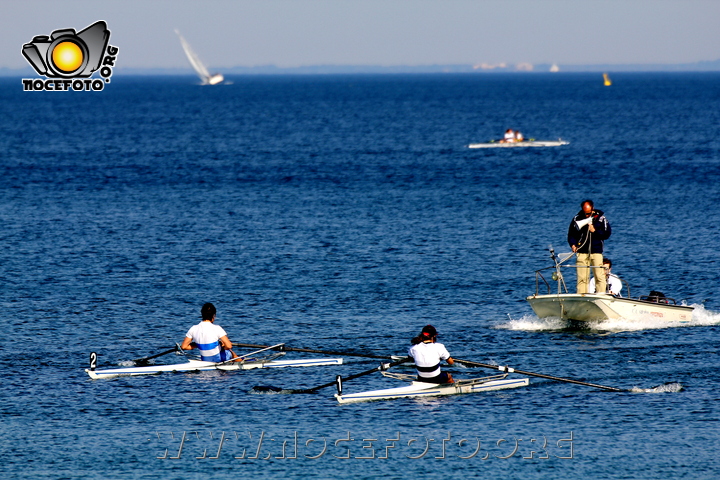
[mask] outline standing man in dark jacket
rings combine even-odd
[[[587,293],[590,276],[590,266],[593,269],[597,292],[606,292],[606,278],[603,268],[603,242],[611,236],[611,227],[601,210],[596,210],[592,200],[584,200],[581,205],[581,210],[570,223],[567,238],[568,242],[573,251],[577,253],[577,293]]]

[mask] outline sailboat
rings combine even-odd
[[[184,51],[190,63],[202,81],[202,85],[215,85],[224,81],[224,77],[221,73],[210,74],[207,68],[200,60],[196,53],[191,48],[187,42],[177,29],[175,31],[181,42]]]

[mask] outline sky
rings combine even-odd
[[[720,60],[720,0],[200,0],[41,0],[7,1],[0,6],[0,67],[15,69],[29,66],[20,51],[35,35],[49,35],[54,29],[73,28],[78,31],[99,20],[105,20],[111,32],[110,44],[120,48],[117,67],[140,68],[190,68],[174,30],[178,28],[210,70],[225,67],[250,67],[272,65],[285,68],[317,65],[420,66],[425,65],[551,63],[575,65],[610,64],[667,64]]]

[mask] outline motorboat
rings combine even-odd
[[[692,317],[693,307],[676,304],[674,298],[662,297],[662,303],[649,296],[634,299],[621,297],[609,294],[549,294],[547,295],[535,295],[526,297],[535,313],[540,318],[556,317],[566,320],[585,322],[610,319],[630,319],[638,317],[647,317],[665,320],[671,322],[689,322]]]
[[[580,322],[601,321],[611,319],[624,319],[628,320],[647,319],[684,323],[691,321],[694,307],[678,304],[675,299],[665,296],[662,292],[651,291],[649,295],[640,296],[636,298],[631,297],[629,284],[625,280],[620,279],[626,287],[628,296],[624,297],[607,293],[569,293],[563,277],[562,268],[590,268],[563,264],[573,257],[574,253],[561,254],[557,257],[551,246],[550,253],[555,265],[535,271],[536,283],[536,293],[526,298],[538,318],[558,318],[565,320]],[[557,293],[553,293],[551,285],[543,276],[549,269],[552,281],[557,283]],[[547,293],[539,293],[543,286],[547,288]]]

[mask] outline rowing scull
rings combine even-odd
[[[151,375],[172,372],[208,371],[212,370],[233,371],[264,368],[305,367],[316,366],[339,365],[343,363],[343,358],[284,360],[273,360],[285,352],[262,359],[248,360],[241,362],[223,362],[219,363],[190,359],[185,363],[166,365],[158,365],[139,367],[130,367],[101,370],[92,369],[84,369],[92,379],[126,376]]]
[[[493,142],[469,144],[468,147],[473,149],[482,148],[505,148],[528,147],[553,147],[567,145],[570,143],[566,141],[560,140],[554,141],[535,141],[537,140],[530,141],[508,142]]]
[[[413,398],[452,395],[522,387],[529,385],[529,379],[506,379],[507,374],[471,379],[456,380],[453,384],[438,384],[416,381],[411,379],[417,378],[413,375],[399,374],[385,372],[380,372],[385,376],[412,382],[409,386],[348,394],[342,394],[341,384],[339,388],[339,393],[334,395],[338,402],[342,404],[347,403],[404,398],[413,397]]]

